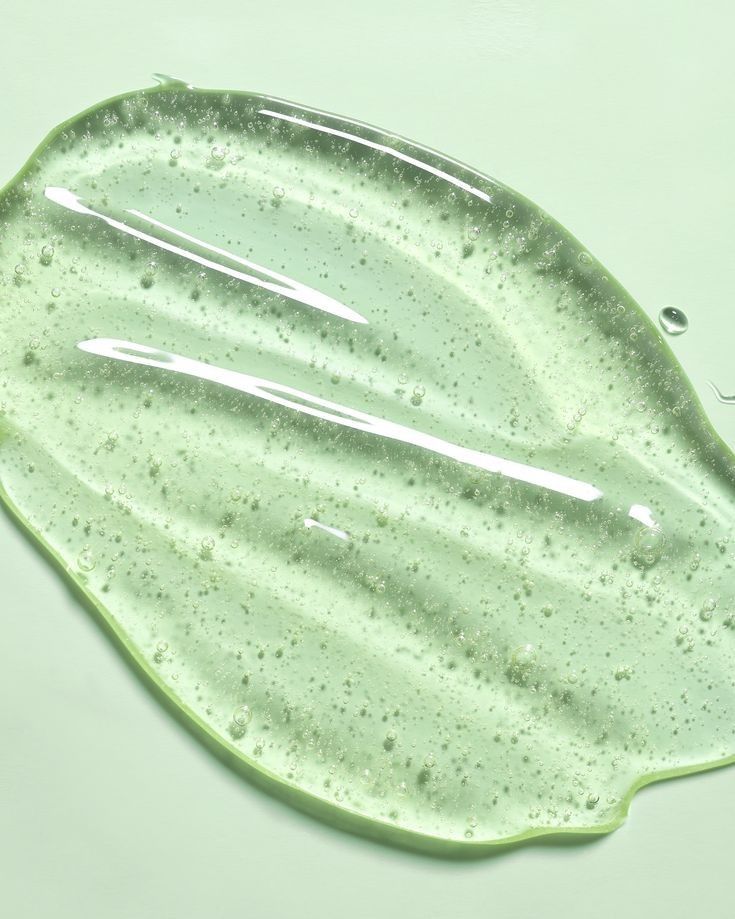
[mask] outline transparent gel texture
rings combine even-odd
[[[628,295],[569,233],[521,195],[447,157],[366,125],[257,94],[199,90],[171,80],[103,103],[54,130],[0,196],[0,477],[6,507],[78,586],[149,681],[203,740],[252,779],[313,814],[388,841],[445,851],[501,844],[543,833],[608,831],[621,824],[635,790],[651,780],[730,762],[735,752],[735,610],[732,536],[735,466],[660,334]]]

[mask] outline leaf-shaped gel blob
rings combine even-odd
[[[198,90],[172,83],[105,102],[61,126],[43,143],[1,198],[0,474],[8,507],[66,568],[141,666],[210,741],[297,804],[351,826],[414,845],[481,846],[555,831],[609,831],[622,821],[633,791],[650,780],[723,763],[735,754],[735,609],[733,593],[733,457],[712,431],[691,388],[658,333],[629,296],[565,230],[519,194],[442,155],[373,128],[266,96]]]

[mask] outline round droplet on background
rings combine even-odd
[[[664,307],[659,314],[659,323],[666,333],[673,336],[681,334],[687,330],[688,326],[688,319],[682,311],[674,307]]]

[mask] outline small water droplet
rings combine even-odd
[[[664,307],[659,314],[659,323],[666,333],[673,336],[679,335],[685,332],[688,327],[688,320],[685,314],[680,310],[674,307]]]

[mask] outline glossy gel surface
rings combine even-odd
[[[146,674],[222,754],[299,806],[345,825],[410,845],[444,848],[502,843],[543,833],[608,831],[621,823],[634,791],[649,780],[725,763],[735,754],[735,611],[732,532],[735,467],[660,335],[628,295],[566,231],[519,194],[441,155],[368,126],[259,95],[202,91],[171,82],[103,103],[53,131],[0,198],[0,477],[7,506],[80,586]]]

